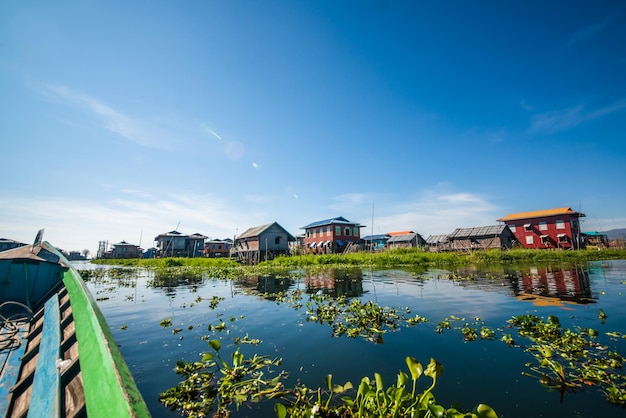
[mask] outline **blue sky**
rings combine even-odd
[[[459,227],[491,225],[508,213],[568,206],[585,213],[583,230],[607,230],[626,226],[625,164],[626,136],[626,4],[622,1],[463,1],[429,2],[372,0],[347,1],[106,1],[5,1],[0,3],[0,167],[0,236],[30,243],[39,228],[46,228],[45,238],[62,249],[95,252],[100,239],[115,243],[123,240],[149,248],[157,234],[173,230],[225,239],[250,227],[276,221],[295,235],[307,223],[340,215],[365,225],[365,234],[411,229],[424,235],[448,233]]]

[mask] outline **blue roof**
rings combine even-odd
[[[386,234],[378,234],[376,235],[370,235],[363,237],[361,237],[361,239],[366,241],[381,240],[385,240],[390,238],[390,235]]]
[[[300,228],[300,229],[304,229],[334,224],[343,224],[350,225],[361,226],[359,223],[351,222],[344,218],[340,216],[338,217],[332,218],[314,222]]]

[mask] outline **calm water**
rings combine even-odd
[[[165,288],[150,288],[147,282],[154,278],[149,271],[139,270],[132,279],[92,281],[88,285],[106,318],[154,418],[180,416],[158,403],[158,394],[177,384],[180,379],[172,370],[178,360],[197,361],[202,351],[210,351],[201,337],[209,333],[207,326],[225,321],[228,331],[210,333],[211,338],[222,339],[222,357],[229,359],[234,337],[248,335],[263,342],[258,346],[240,345],[243,354],[257,353],[283,358],[283,369],[290,371],[291,384],[299,380],[311,387],[324,386],[324,376],[332,372],[334,383],[342,384],[349,380],[357,386],[361,378],[380,372],[388,385],[393,383],[399,370],[406,371],[405,356],[415,357],[426,366],[431,356],[445,366],[434,392],[438,403],[447,407],[456,401],[467,409],[486,402],[502,417],[540,417],[545,416],[592,417],[624,415],[624,409],[608,404],[595,387],[566,397],[561,404],[559,392],[550,392],[534,378],[522,376],[526,363],[533,361],[533,357],[522,349],[509,347],[498,339],[465,342],[459,329],[435,333],[437,323],[453,316],[465,319],[451,323],[455,328],[467,323],[476,328],[483,326],[509,333],[518,341],[526,343],[514,329],[506,329],[506,321],[516,315],[533,314],[546,319],[548,315],[557,315],[564,327],[582,326],[597,329],[600,333],[599,340],[626,356],[626,340],[611,341],[605,333],[613,330],[626,334],[626,313],[622,294],[626,289],[626,260],[589,263],[585,268],[574,269],[530,267],[509,271],[482,271],[467,269],[453,272],[457,279],[445,270],[430,270],[418,273],[404,270],[377,270],[327,271],[291,279],[259,278],[231,281],[206,278],[198,284]],[[309,293],[322,292],[373,301],[382,306],[398,308],[427,318],[430,322],[402,328],[385,334],[383,344],[376,344],[360,338],[332,337],[330,326],[308,321],[305,307],[299,309],[288,303],[280,303],[258,296],[258,292],[299,289]],[[274,416],[270,406],[259,409],[244,409],[239,416]],[[213,310],[209,305],[213,295],[225,298]],[[601,308],[609,317],[603,325],[597,317]],[[77,268],[103,268],[84,263],[76,263]],[[173,327],[163,328],[159,322],[169,318]],[[171,333],[174,326],[183,330],[177,334]]]

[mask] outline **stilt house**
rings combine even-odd
[[[292,235],[276,222],[270,224],[266,224],[250,228],[238,236],[235,240],[233,247],[233,255],[246,264],[255,264],[268,259],[272,259],[279,255],[285,255],[289,254],[289,243],[297,240]]]
[[[514,235],[506,225],[494,225],[492,226],[487,226],[468,228],[456,228],[448,237],[450,244],[450,249],[456,251],[465,251],[495,249],[508,249],[512,247],[516,240]]]
[[[497,220],[507,225],[514,234],[521,245],[526,248],[543,249],[579,249],[584,247],[580,226],[580,217],[586,217],[584,213],[573,211],[570,207],[550,209],[510,214]]]

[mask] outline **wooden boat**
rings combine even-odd
[[[0,252],[0,319],[2,327],[0,335],[0,415],[6,417],[149,417],[150,413],[114,340],[111,332],[93,297],[75,268],[58,250],[48,243],[36,239],[35,244]]]

